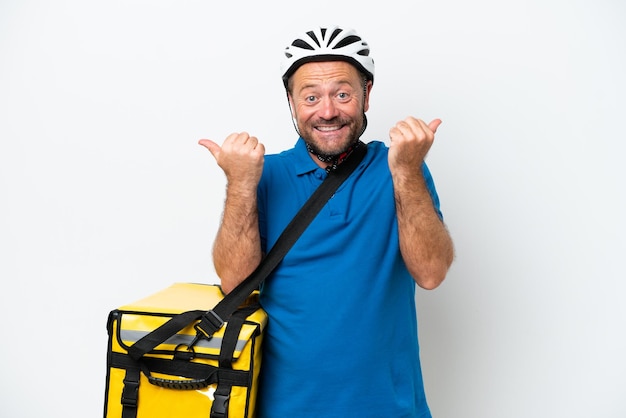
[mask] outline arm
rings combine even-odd
[[[421,169],[422,163],[434,140],[434,134],[441,121],[437,119],[426,125],[423,121],[410,117],[398,123],[390,131],[389,165],[393,181],[399,232],[400,249],[407,268],[419,286],[426,289],[433,289],[440,285],[445,277],[454,257],[453,243],[447,229],[436,213]]]
[[[257,199],[257,188],[263,168],[265,148],[255,137],[250,136],[246,133],[228,135],[221,148],[215,142],[205,139],[198,142],[209,150],[225,173],[227,181],[226,197],[222,219],[213,247],[213,260],[216,272],[220,278],[223,291],[228,293],[241,282],[258,266],[262,257],[258,222]]]

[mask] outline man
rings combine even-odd
[[[213,247],[214,266],[227,293],[251,273],[304,202],[334,167],[349,159],[354,148],[367,145],[367,152],[362,162],[320,212],[273,273],[266,280],[261,289],[261,302],[269,316],[259,388],[259,416],[263,418],[342,417],[430,417],[422,380],[417,335],[415,284],[425,289],[434,289],[443,281],[453,260],[453,245],[441,215],[433,181],[424,160],[441,120],[426,123],[412,116],[399,122],[389,131],[390,147],[378,140],[363,144],[359,139],[365,128],[370,94],[374,79],[374,62],[369,55],[369,46],[352,30],[332,27],[315,29],[301,35],[286,48],[282,70],[288,101],[299,138],[292,149],[266,157],[264,147],[257,138],[244,132],[229,135],[221,146],[211,140],[201,140],[227,176],[227,190],[222,222]]]

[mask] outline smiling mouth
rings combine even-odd
[[[339,130],[344,126],[342,125],[333,125],[331,126],[318,126],[315,128],[319,131],[324,132],[331,132]]]

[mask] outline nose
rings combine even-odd
[[[327,97],[320,101],[320,105],[318,110],[318,114],[320,118],[327,120],[331,120],[336,117],[337,117],[339,113],[338,108],[336,104],[331,97]]]

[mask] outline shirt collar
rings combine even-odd
[[[294,149],[295,153],[295,166],[296,174],[300,175],[308,173],[320,168],[313,160],[311,156],[306,147],[306,144],[301,136],[296,143]]]

